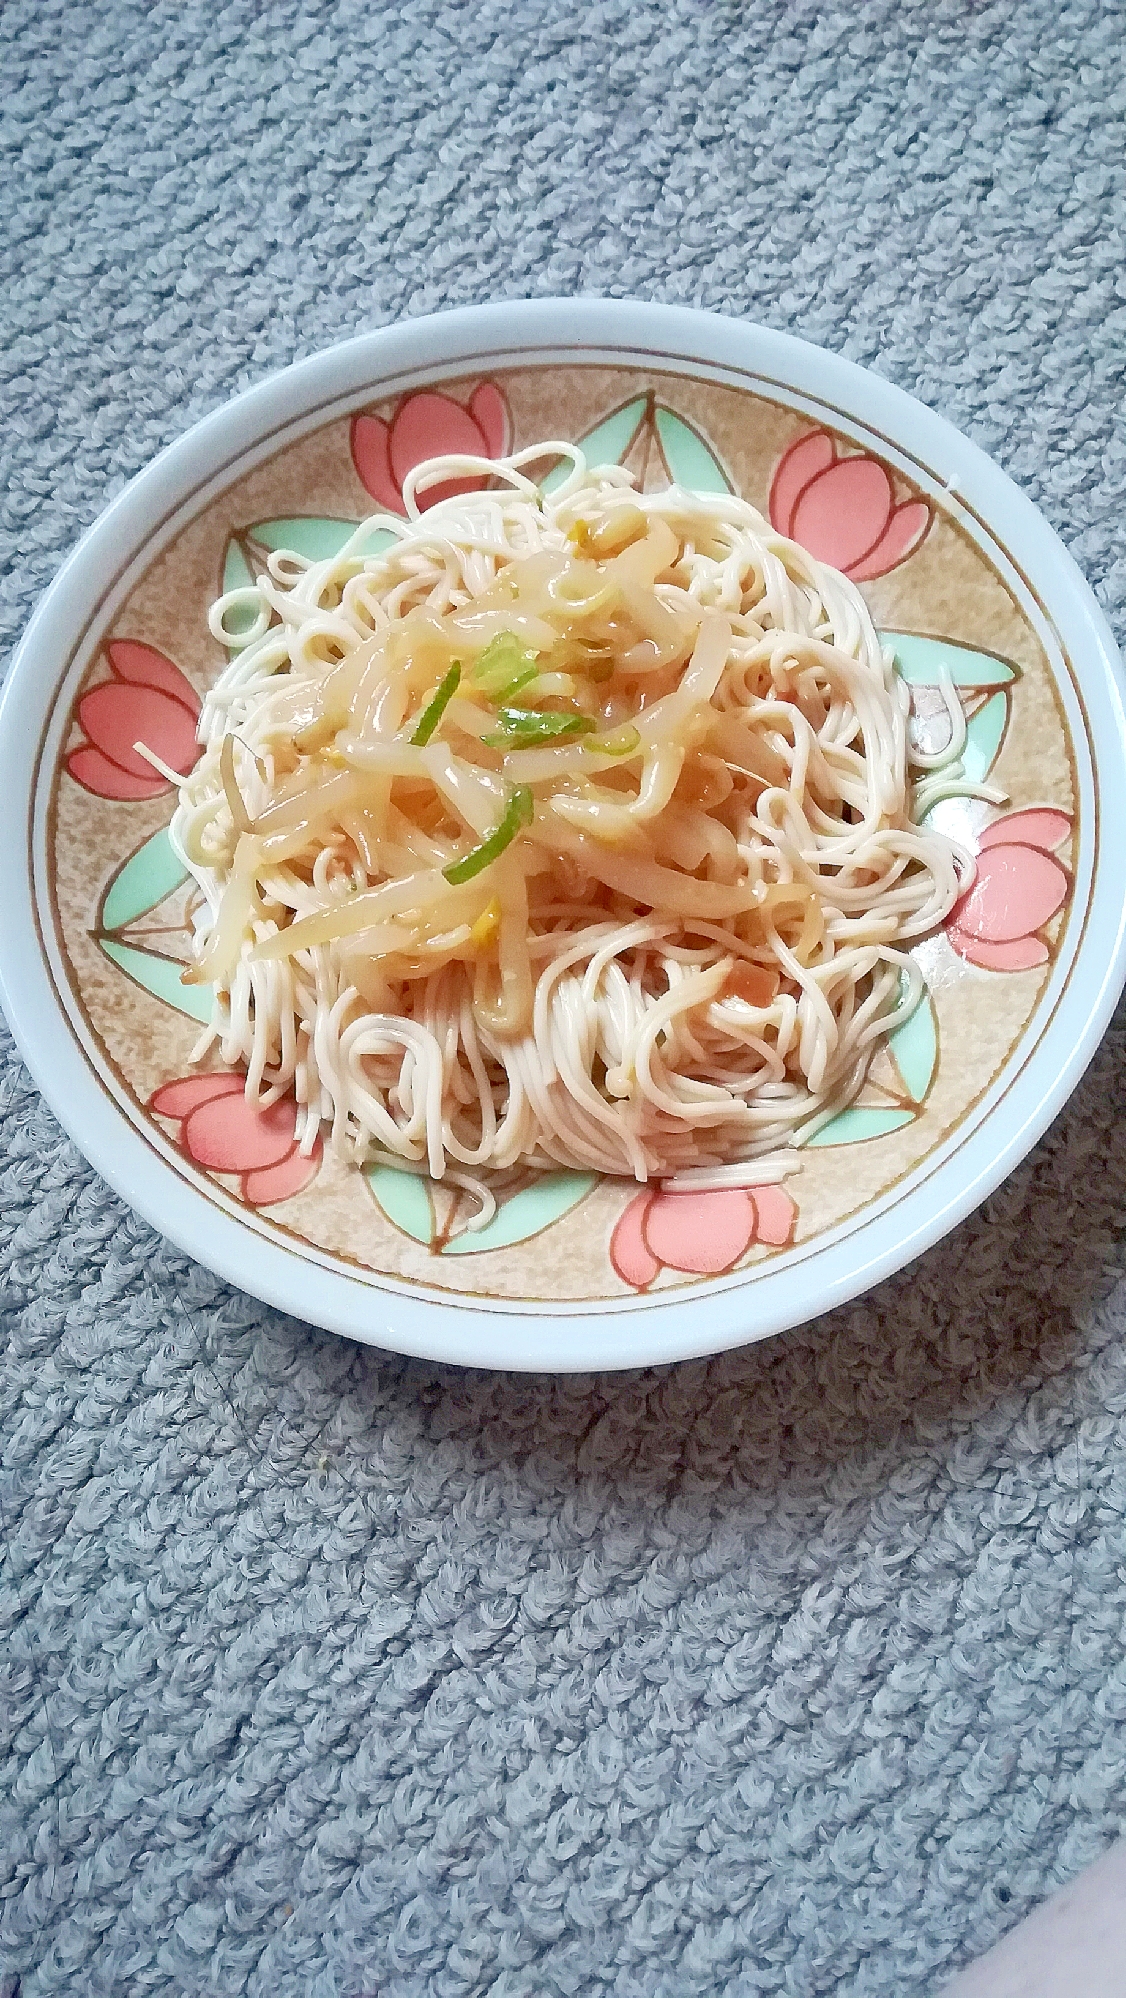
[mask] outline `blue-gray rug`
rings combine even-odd
[[[0,1252],[5,1345],[0,1390],[0,1989],[171,1998],[565,1998],[923,1998],[1126,1828],[1126,1020],[1120,1020],[1067,1113],[989,1206],[894,1283],[805,1330],[710,1364],[564,1383],[464,1374],[358,1350],[235,1296],[129,1216],[58,1132],[5,1041]],[[784,5],[778,0],[512,0],[200,4],[7,0],[0,18],[0,372],[4,643],[11,644],[67,548],[130,474],[232,391],[345,334],[411,313],[492,297],[594,291],[697,303],[784,326],[873,366],[961,424],[1040,502],[1125,630],[1126,12],[1119,0],[880,0]]]

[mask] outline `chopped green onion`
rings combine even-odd
[[[534,815],[534,801],[532,791],[527,786],[516,786],[510,794],[508,805],[498,826],[479,844],[457,861],[447,865],[442,872],[451,885],[460,885],[476,876],[500,856],[522,828],[530,824]]]
[[[508,631],[497,634],[485,649],[473,668],[473,677],[483,693],[494,698],[508,691],[513,681],[526,674],[528,678],[534,677],[535,670],[533,658],[520,644],[516,636]],[[533,669],[531,673],[526,672],[529,667]]]
[[[531,744],[592,733],[595,727],[593,719],[584,715],[503,708],[498,712],[499,732],[482,738],[488,746],[501,748]]]
[[[413,746],[425,746],[434,734],[449,702],[460,683],[461,671],[460,662],[455,660],[441,681],[435,694],[423,711],[410,740]]]
[[[590,747],[601,753],[617,756],[629,755],[638,748],[641,740],[639,732],[633,725],[628,724],[608,734],[600,737]]]
[[[539,670],[536,664],[530,663],[509,682],[498,690],[494,697],[497,701],[508,703],[517,692],[522,691],[533,681],[539,677]]]

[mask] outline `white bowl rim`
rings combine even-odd
[[[0,998],[21,1054],[60,1123],[107,1182],[158,1231],[221,1277],[272,1306],[364,1343],[438,1361],[532,1372],[584,1372],[648,1366],[711,1353],[767,1337],[854,1298],[920,1255],[973,1210],[1014,1168],[1069,1098],[1105,1032],[1126,976],[1126,909],[1106,866],[1095,873],[1077,971],[1002,1104],[887,1215],[876,1215],[795,1267],[756,1265],[753,1282],[710,1291],[708,1285],[588,1307],[490,1303],[439,1293],[407,1295],[314,1263],[219,1210],[147,1146],[93,1076],[55,997],[38,939],[31,865],[17,868],[0,931]],[[39,734],[59,681],[38,669],[40,659],[64,658],[103,582],[199,484],[245,456],[266,429],[293,422],[331,397],[378,392],[389,379],[453,375],[476,365],[577,353],[609,362],[699,362],[703,371],[730,368],[827,401],[900,443],[967,495],[986,522],[1004,521],[1004,543],[1036,583],[1073,660],[1081,660],[1097,768],[1102,853],[1122,852],[1126,837],[1126,680],[1112,633],[1077,565],[1036,507],[985,454],[944,419],[876,374],[781,331],[686,307],[582,296],[463,307],[351,337],[269,377],[197,423],[149,464],[104,510],[65,562],[29,622],[0,695],[0,833],[6,852],[27,855],[27,812]]]

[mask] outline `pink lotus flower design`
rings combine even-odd
[[[619,1278],[636,1289],[647,1289],[664,1266],[690,1275],[718,1275],[731,1269],[756,1242],[781,1249],[791,1242],[798,1211],[793,1199],[778,1185],[695,1191],[646,1190],[631,1201],[615,1226],[610,1245],[610,1259]]]
[[[142,741],[176,771],[187,774],[200,752],[195,733],[199,710],[199,698],[182,672],[160,650],[136,640],[115,640],[106,648],[111,677],[84,694],[77,705],[77,720],[88,740],[70,752],[65,762],[70,775],[87,790],[106,799],[135,800],[152,798],[171,789],[167,781],[133,749],[134,742]]]
[[[320,1165],[321,1149],[319,1138],[310,1156],[301,1155],[294,1133],[294,1103],[288,1097],[263,1110],[246,1099],[244,1076],[236,1072],[197,1074],[162,1085],[150,1099],[150,1109],[178,1125],[177,1141],[188,1158],[208,1171],[238,1175],[240,1195],[248,1204],[259,1207],[274,1204],[294,1196],[314,1177]]]
[[[1070,877],[1052,854],[1071,833],[1070,816],[1053,808],[1039,807],[1007,814],[990,824],[981,834],[974,883],[953,909],[944,926],[949,942],[961,957],[983,968],[1010,971],[1029,969],[1048,961],[1049,946],[1037,932],[1060,910],[1068,894]]]
[[[495,458],[504,454],[511,431],[509,412],[500,390],[491,382],[481,383],[473,392],[466,407],[443,393],[419,390],[400,401],[389,424],[369,413],[354,417],[351,429],[351,452],[356,471],[367,491],[386,510],[403,514],[402,484],[411,469],[435,455],[456,453]],[[479,489],[486,483],[483,477],[472,477],[435,486],[417,495],[419,507],[424,510],[452,494]]]
[[[769,518],[776,529],[815,556],[859,581],[884,575],[908,557],[920,545],[930,526],[931,510],[924,500],[897,501],[890,473],[881,461],[867,454],[841,456],[835,438],[822,429],[805,434],[787,449],[776,468],[769,497]]]

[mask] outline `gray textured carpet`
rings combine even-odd
[[[807,1994],[920,1998],[1126,1827],[1126,1084],[1121,1023],[1065,1117],[989,1207],[896,1283],[805,1331],[708,1365],[565,1384],[465,1375],[356,1350],[233,1296],[131,1219],[64,1140],[9,1051],[3,1097],[0,1989],[52,1993],[416,1998]],[[0,15],[4,628],[10,643],[67,548],[127,476],[233,390],[352,330],[460,301],[583,290],[631,293],[757,315],[868,362],[946,413],[995,454],[1060,528],[1124,635],[1126,12],[1107,0],[760,5],[520,0],[123,5],[7,0]]]

